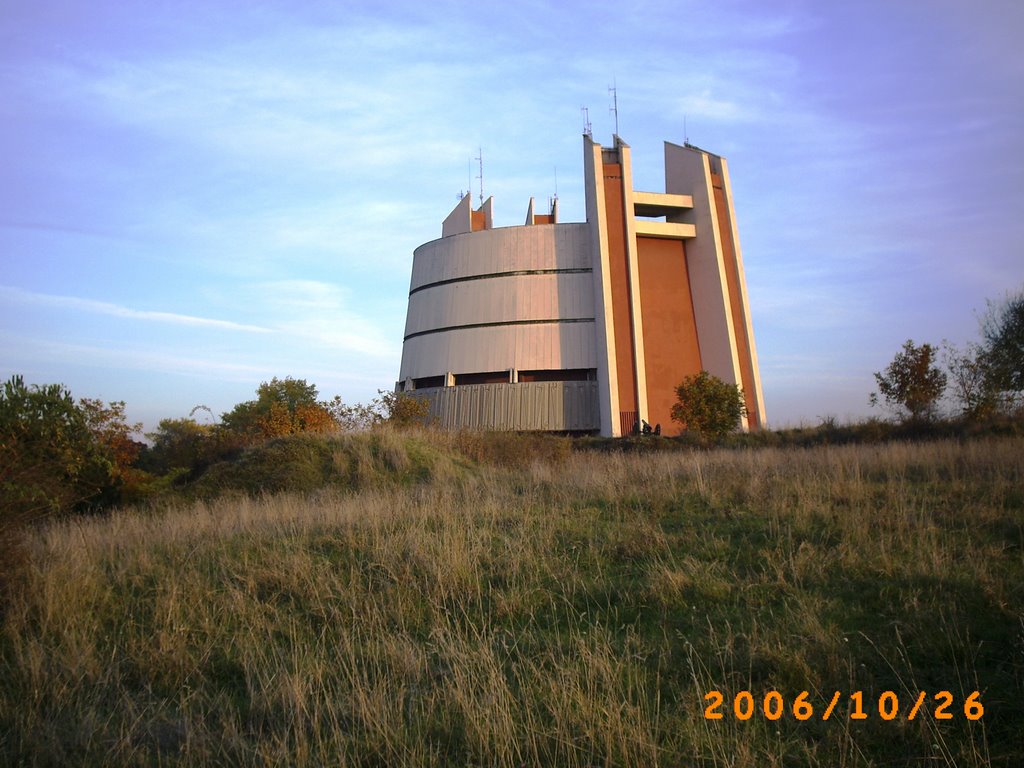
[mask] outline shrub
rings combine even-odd
[[[704,438],[709,437],[720,438],[739,427],[740,419],[747,413],[743,391],[739,386],[728,383],[706,371],[702,371],[698,374],[686,377],[676,389],[678,402],[672,406],[671,415],[673,420],[682,424],[689,431],[694,432]]]
[[[129,437],[137,428],[124,422],[124,402],[104,404],[100,401],[83,399],[79,405],[63,385],[27,386],[21,376],[16,375],[4,383],[0,391],[0,608],[28,560],[25,539],[27,525],[43,517],[95,508],[118,502],[125,483],[137,479],[130,467],[141,446]]]
[[[953,396],[959,404],[962,416],[971,420],[982,420],[990,418],[996,412],[999,402],[999,394],[996,386],[991,364],[986,349],[976,344],[968,344],[962,351],[947,342],[944,346],[944,354]]]
[[[385,424],[399,428],[404,428],[423,425],[428,421],[430,408],[429,401],[413,394],[378,390],[378,396],[366,404],[345,405],[338,397],[327,406],[339,426],[345,431],[356,431],[375,428]]]
[[[889,405],[904,409],[912,421],[928,420],[934,416],[935,406],[946,388],[947,376],[935,365],[936,351],[930,344],[915,345],[912,340],[906,340],[902,349],[885,370],[874,374],[880,392]],[[878,404],[878,393],[871,393],[870,402],[873,407]]]
[[[1006,393],[1012,398],[1020,395],[1024,390],[1024,290],[1015,295],[1009,296],[1000,304],[989,302],[988,310],[981,322],[984,347],[989,366],[993,387],[999,391]]]
[[[0,505],[4,515],[27,519],[41,515],[68,512],[93,502],[116,483],[116,459],[111,449],[91,427],[91,419],[96,418],[98,424],[105,422],[76,403],[68,390],[61,385],[26,386],[21,376],[14,376],[0,388]]]
[[[257,389],[257,399],[238,404],[229,412],[222,415],[222,426],[228,430],[245,437],[251,442],[307,432],[323,433],[332,431],[338,427],[328,404],[317,401],[318,393],[316,386],[303,380],[287,377],[280,379],[275,377],[269,382],[263,382]]]

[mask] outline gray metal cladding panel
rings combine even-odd
[[[479,324],[527,320],[594,317],[593,282],[591,273],[521,275],[434,286],[410,296],[405,331],[406,335],[437,329]]]
[[[415,395],[428,399],[431,409],[430,413],[440,426],[450,429],[475,429],[529,431],[587,431],[600,429],[597,382],[533,382],[513,384],[490,384],[435,388],[416,390]]]
[[[589,231],[586,224],[572,223],[552,225],[507,227],[461,234],[426,243],[414,251],[411,290],[436,282],[480,275],[525,270],[574,269],[590,267]]]
[[[459,328],[410,338],[404,342],[400,379],[443,375],[448,371],[458,374],[515,369],[526,370],[597,368],[597,356],[594,321],[544,324]]]

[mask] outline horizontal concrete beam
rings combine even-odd
[[[691,195],[679,194],[658,193],[634,191],[633,195],[635,215],[649,217],[667,216],[678,213],[683,210],[693,209],[693,200]]]
[[[677,223],[670,223],[658,221],[650,221],[637,219],[635,223],[636,235],[664,239],[692,239],[696,237],[696,229],[693,224]]]

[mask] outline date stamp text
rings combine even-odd
[[[713,690],[705,694],[704,718],[711,721],[730,717],[744,722],[758,716],[774,722],[788,716],[802,722],[816,718],[827,721],[834,716],[857,720],[873,718],[890,721],[902,718],[911,721],[920,716],[929,716],[936,720],[950,720],[960,717],[973,721],[981,719],[985,713],[978,690],[959,700],[949,691],[943,690],[930,694],[921,690],[915,696],[907,695],[902,698],[892,690],[883,691],[876,698],[867,696],[863,691],[854,691],[845,695],[840,691],[835,691],[829,699],[817,700],[806,690],[788,700],[780,691],[771,690],[758,697],[749,690],[740,690],[729,700],[721,691]]]

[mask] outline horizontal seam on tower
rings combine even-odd
[[[539,275],[591,273],[593,268],[563,268],[561,269],[521,270],[504,272],[500,272],[466,276],[437,281],[419,286],[410,290],[410,296],[418,292],[429,288],[462,282],[477,280],[507,277]]]
[[[404,340],[430,334],[457,330],[496,327],[528,325],[573,323],[593,323],[595,318],[563,318],[559,319],[549,319],[502,321],[460,325],[424,330],[405,335]]]

